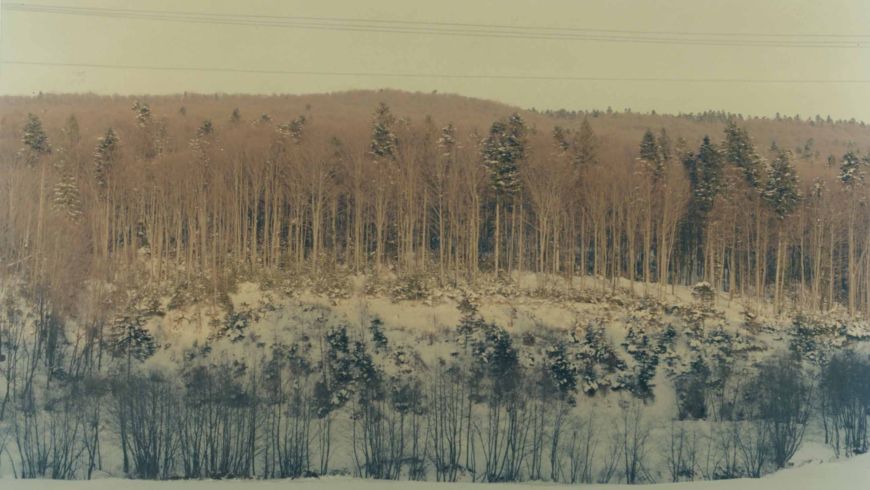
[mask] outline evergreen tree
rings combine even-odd
[[[592,129],[587,118],[584,118],[580,128],[575,137],[574,144],[576,150],[575,163],[578,167],[583,168],[593,165],[597,162],[598,143],[597,138]]]
[[[197,131],[197,137],[204,137],[213,135],[214,129],[213,123],[209,120],[205,120],[202,124]]]
[[[789,152],[783,150],[779,150],[768,172],[768,176],[763,195],[765,200],[781,220],[793,211],[797,205],[800,198],[799,194],[797,174],[791,164]]]
[[[519,165],[526,157],[526,129],[525,124],[521,117],[515,113],[506,121],[497,121],[491,126],[490,133],[483,145],[483,153],[484,163],[490,174],[491,184],[497,198],[501,200],[513,196],[520,188]]]
[[[440,154],[438,161],[440,165],[436,166],[435,173],[435,181],[436,193],[441,200],[444,196],[447,176],[448,171],[455,165],[457,158],[457,152],[459,148],[455,126],[451,123],[441,129],[440,136],[437,141],[438,150]],[[444,211],[439,209],[439,214]]]
[[[480,336],[472,344],[473,365],[472,370],[477,380],[488,388],[480,391],[488,396],[486,400],[492,407],[504,402],[521,387],[521,366],[519,360],[519,354],[509,332],[503,328],[494,324],[483,323],[480,328]]]
[[[109,175],[115,165],[120,158],[120,141],[113,129],[109,128],[106,132],[105,136],[99,139],[94,155],[94,176],[101,193],[105,193],[108,186]]]
[[[393,127],[396,121],[388,106],[382,102],[376,110],[374,117],[373,124],[372,137],[370,145],[370,150],[375,159],[394,159],[396,155],[398,140],[396,136],[393,132]]]
[[[652,171],[657,179],[663,174],[663,161],[660,148],[655,136],[651,130],[647,129],[644,134],[640,146],[640,160]]]
[[[34,164],[42,155],[51,154],[51,149],[48,143],[48,139],[40,120],[36,115],[29,113],[27,122],[24,127],[23,142],[26,147],[22,150],[25,160],[28,164]]]
[[[756,151],[747,131],[743,128],[738,127],[733,120],[728,122],[725,129],[724,156],[727,162],[738,167],[742,170],[745,181],[754,189],[758,189],[761,185],[762,165],[762,161]]]
[[[716,196],[721,190],[723,177],[722,156],[717,146],[711,143],[709,137],[705,136],[697,154],[689,153],[682,159],[688,176],[691,192],[687,215],[682,226],[682,245],[685,257],[693,267],[688,268],[692,273],[701,273],[703,253],[702,247],[709,213],[713,208]]]
[[[61,161],[58,165],[60,176],[53,189],[53,206],[55,210],[65,215],[69,219],[74,222],[78,222],[82,215],[82,202],[77,180],[65,161]]]
[[[147,103],[142,103],[137,101],[132,108],[135,113],[135,117],[137,125],[142,131],[143,138],[139,149],[139,153],[144,159],[149,160],[153,159],[163,154],[168,138],[168,133],[165,120],[155,120],[150,107]]]
[[[852,151],[848,151],[843,157],[840,167],[840,179],[842,183],[848,187],[852,187],[856,184],[862,183],[864,179],[864,173],[861,167],[862,163],[858,155]]]
[[[721,153],[717,147],[711,143],[709,136],[705,136],[697,154],[698,155],[689,155],[685,162],[692,191],[693,208],[704,217],[712,209],[716,197],[721,189],[723,176],[722,157]]]
[[[434,197],[434,207],[437,219],[438,255],[439,275],[443,282],[447,268],[448,252],[447,246],[448,240],[448,206],[447,202],[448,188],[448,177],[454,170],[458,157],[458,145],[456,127],[449,122],[446,126],[442,127],[437,142],[437,151],[439,155],[430,169],[429,175]]]
[[[204,173],[202,177],[206,177],[209,171],[211,163],[212,155],[211,149],[214,143],[215,130],[211,120],[205,120],[197,130],[196,137],[191,140],[190,144],[191,148],[197,157],[199,165]],[[206,179],[202,184],[205,186],[209,185]]]
[[[125,357],[128,361],[128,367],[131,359],[142,361],[152,356],[158,349],[154,338],[145,325],[147,321],[147,316],[137,311],[130,311],[118,316],[111,327],[111,346],[116,357]]]
[[[495,224],[493,250],[494,248],[494,268],[497,276],[499,272],[499,258],[501,246],[501,210],[506,201],[510,200],[520,190],[519,165],[526,157],[526,130],[525,123],[519,115],[514,113],[505,121],[496,121],[491,127],[490,132],[483,144],[482,149],[483,160],[490,177],[490,184],[495,196]]]
[[[299,144],[303,141],[304,130],[307,122],[305,115],[301,115],[296,118],[290,122],[289,129],[290,135],[294,142],[294,143]]]
[[[568,139],[570,132],[570,130],[561,127],[561,126],[556,125],[553,130],[553,135],[554,143],[558,151],[563,153],[568,151],[572,147],[572,143]]]
[[[659,148],[655,137],[651,130],[647,128],[643,136],[640,146],[640,158],[648,162],[655,162],[659,157]]]
[[[341,325],[331,329],[324,336],[325,352],[323,356],[321,371],[322,379],[315,384],[313,395],[313,405],[317,418],[327,418],[331,413],[341,408],[351,399],[351,385],[354,379],[353,366],[353,361],[351,353],[351,342],[345,326]]]
[[[151,123],[152,119],[152,115],[150,107],[147,103],[143,103],[136,101],[132,109],[136,114],[136,118],[137,124],[140,128],[144,128],[148,127]]]
[[[452,153],[457,146],[457,142],[456,129],[451,122],[443,128],[442,128],[440,137],[438,141],[439,146],[442,150],[443,154],[441,155],[452,160]]]
[[[565,343],[560,341],[545,349],[545,368],[548,375],[549,382],[555,390],[559,400],[564,401],[571,406],[576,405],[576,393],[578,382],[579,369],[573,362],[571,354],[568,350]]]

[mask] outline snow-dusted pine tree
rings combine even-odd
[[[393,127],[396,121],[395,117],[385,103],[380,103],[375,113],[373,122],[372,137],[370,145],[370,150],[375,160],[386,159],[392,159],[396,157],[398,141],[396,136],[393,132]]]
[[[34,114],[28,114],[28,120],[24,127],[24,132],[22,140],[25,146],[21,152],[27,164],[32,165],[43,155],[50,154],[51,150],[49,145],[47,136],[42,126],[40,119]]]
[[[597,162],[598,140],[591,127],[587,118],[584,118],[579,130],[577,131],[574,142],[576,154],[575,157],[575,163],[578,167],[583,168],[593,165]]]
[[[214,126],[211,120],[205,120],[197,130],[197,136],[202,137],[211,136],[214,132]]]
[[[840,179],[842,183],[848,187],[851,187],[864,181],[864,170],[863,172],[861,159],[854,151],[848,151],[843,157],[840,167]]]
[[[386,104],[382,102],[378,106],[373,117],[371,138],[368,150],[375,168],[372,175],[375,192],[374,201],[375,223],[375,258],[376,268],[379,269],[384,258],[385,243],[387,238],[389,208],[388,201],[388,188],[395,182],[395,177],[391,163],[395,162],[398,155],[398,138],[393,130],[397,120]]]
[[[136,101],[131,109],[136,113],[136,117],[137,125],[141,128],[145,128],[151,123],[152,119],[152,115],[150,107],[147,103],[141,103],[140,101]]]
[[[797,175],[791,163],[790,152],[779,149],[770,167],[763,194],[765,200],[778,217],[782,219],[795,209],[800,199]]]
[[[55,210],[63,214],[72,222],[78,222],[82,215],[82,202],[81,195],[76,177],[65,160],[61,159],[57,165],[60,175],[53,189],[53,206]]]
[[[294,143],[298,145],[302,142],[306,125],[308,121],[305,115],[301,115],[293,119],[289,124],[289,129],[290,135]]]
[[[786,256],[787,243],[788,238],[784,229],[783,221],[797,206],[800,198],[797,175],[792,165],[790,152],[774,147],[775,157],[770,167],[762,196],[767,204],[778,219],[776,266],[774,280],[774,302],[777,309],[781,308],[781,302],[785,280]]]
[[[727,162],[738,167],[742,170],[745,181],[754,189],[760,188],[762,181],[762,167],[763,163],[761,158],[757,153],[746,129],[738,127],[734,121],[729,121],[725,129],[726,139],[724,143],[724,157]]]
[[[858,196],[857,192],[865,182],[865,172],[862,167],[870,161],[866,158],[862,160],[856,152],[850,150],[843,157],[840,167],[840,180],[843,184],[847,195],[847,230],[848,282],[848,305],[850,313],[854,311],[857,300],[857,286],[860,267],[857,265],[859,261],[858,231],[859,215],[859,207],[863,206],[862,200]]]
[[[524,160],[526,155],[526,131],[525,124],[518,114],[513,114],[508,121],[497,121],[492,125],[489,135],[484,144],[483,151],[484,162],[490,174],[491,186],[495,192],[496,196],[503,199],[511,196],[517,192],[520,186],[519,169],[520,162]]]
[[[661,154],[661,150],[655,136],[651,130],[647,129],[644,134],[640,146],[640,160],[657,178],[661,176],[663,172],[663,160]]]
[[[105,193],[109,183],[109,176],[113,168],[120,158],[120,141],[117,135],[113,129],[109,128],[103,137],[99,138],[98,142],[94,155],[94,176],[99,190],[101,194]]]
[[[502,206],[510,201],[520,188],[521,182],[519,174],[519,166],[526,156],[526,126],[519,114],[515,113],[506,120],[496,121],[491,127],[489,135],[484,142],[482,149],[483,162],[489,173],[490,179],[490,185],[494,193],[495,201],[495,234],[493,247],[494,251],[494,269],[497,276],[499,271],[499,259],[501,243],[500,226]]]
[[[689,178],[693,193],[693,201],[700,213],[705,214],[712,209],[715,198],[721,189],[723,174],[722,155],[720,151],[711,141],[709,136],[705,136],[696,156],[691,156],[686,163],[689,173]]]
[[[553,137],[555,145],[558,151],[562,153],[568,152],[572,148],[572,143],[569,138],[571,131],[560,126],[556,125],[553,129]]]

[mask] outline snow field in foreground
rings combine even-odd
[[[283,490],[290,489],[313,490],[381,490],[398,490],[402,489],[421,490],[439,489],[452,490],[530,490],[582,488],[592,490],[623,490],[649,487],[658,490],[862,490],[870,488],[870,455],[862,455],[847,460],[818,464],[810,464],[781,471],[760,479],[743,479],[631,486],[612,484],[590,485],[562,485],[542,483],[507,484],[465,483],[449,483],[371,480],[344,478],[333,478],[298,480],[241,481],[237,480],[153,481],[110,479],[83,481],[20,480],[0,479],[1,490],[151,490],[155,489],[176,490]]]

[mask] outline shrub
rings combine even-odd
[[[754,400],[754,417],[761,421],[770,443],[772,461],[776,468],[783,468],[798,449],[803,439],[812,406],[812,388],[796,358],[780,354],[760,365],[756,377],[748,386],[748,400]]]
[[[848,456],[868,452],[868,434],[867,419],[870,414],[870,358],[858,355],[851,350],[835,355],[822,371],[821,382],[821,399],[822,413],[826,431],[826,440],[839,456],[841,449]]]
[[[427,279],[423,274],[416,273],[400,276],[390,289],[390,294],[394,301],[409,300],[423,300],[429,297],[430,289]]]
[[[680,420],[693,419],[699,420],[707,418],[707,400],[708,382],[710,375],[710,370],[701,357],[697,357],[692,361],[690,371],[675,378],[675,385],[677,400],[678,417]]]
[[[712,286],[707,282],[700,282],[691,287],[691,292],[692,296],[695,300],[705,304],[711,304],[715,298],[715,292]]]

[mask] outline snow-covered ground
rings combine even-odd
[[[351,277],[348,294],[328,295],[304,289],[286,291],[252,282],[244,282],[228,295],[229,306],[195,298],[173,304],[164,293],[157,297],[159,314],[147,314],[146,328],[155,336],[157,352],[141,365],[143,372],[163,372],[175,378],[191,359],[207,367],[235,362],[257,367],[276,345],[303,345],[334,327],[345,326],[353,338],[369,339],[371,319],[378,318],[392,348],[417,354],[426,366],[436,366],[440,359],[450,359],[457,348],[457,326],[461,320],[460,299],[472,300],[483,319],[506,329],[520,347],[523,365],[539,361],[539,346],[559,338],[578,354],[607,345],[626,364],[615,374],[601,369],[595,387],[610,386],[634,375],[636,345],[628,341],[629,332],[639,331],[657,340],[666,327],[674,326],[677,338],[661,355],[662,360],[653,379],[654,396],[643,405],[643,423],[651,432],[646,458],[648,480],[664,482],[670,479],[665,460],[677,406],[673,377],[685,372],[694,356],[744,369],[738,376],[752,376],[753,363],[789,346],[793,336],[791,315],[776,316],[767,305],[719,294],[704,308],[692,296],[692,288],[678,287],[662,291],[649,285],[650,298],[641,298],[644,285],[622,282],[618,291],[587,278],[568,285],[559,278],[529,274],[516,277],[512,284],[485,285],[470,291],[433,288],[423,299],[397,299],[390,294],[390,285],[368,288],[363,277]],[[100,479],[89,481],[10,480],[16,455],[11,437],[5,452],[0,450],[0,490],[29,489],[211,489],[276,490],[280,488],[373,490],[377,489],[564,488],[568,486],[544,483],[496,484],[396,482],[329,477],[319,480],[223,481],[184,481],[162,482],[124,480],[114,418],[106,417],[102,433]],[[653,485],[658,489],[870,489],[870,459],[866,456],[837,462],[816,420],[809,426],[801,447],[791,460],[794,467],[758,480],[735,480]],[[588,394],[584,383],[578,392],[573,421],[594,425],[598,452],[592,456],[593,477],[597,478],[617,427],[619,406],[630,396],[624,391],[600,389]],[[690,420],[678,424],[699,438],[698,456],[708,455],[704,468],[694,468],[698,477],[715,478],[719,437],[713,420]],[[812,339],[814,345],[834,351],[849,342],[850,348],[870,350],[870,328],[866,320],[847,322],[849,328],[822,329],[833,334]],[[354,467],[350,412],[340,410],[333,421],[331,468],[351,471]],[[600,346],[584,338],[586,328],[601,328]],[[238,329],[227,329],[229,312],[245,320]],[[838,326],[843,314],[834,312],[812,322],[826,321]],[[628,488],[622,484],[586,485],[590,488]],[[386,374],[395,374],[394,363],[383,361]],[[314,348],[311,361],[316,363],[321,350]],[[701,329],[691,328],[699,317]],[[626,481],[616,474],[611,481]]]
[[[83,481],[13,480],[0,480],[0,488],[5,490],[113,490],[121,488],[127,490],[151,490],[155,489],[176,490],[282,490],[286,489],[317,490],[398,490],[402,489],[419,490],[491,490],[539,490],[546,489],[559,490],[579,487],[576,485],[558,485],[542,483],[510,484],[441,483],[429,482],[385,481],[341,478],[326,478],[302,480],[243,481],[226,480],[222,481],[205,480],[191,481],[138,481],[114,479]],[[658,484],[650,486],[658,490],[865,490],[870,487],[870,455],[862,455],[846,460],[820,464],[814,463],[778,472],[760,479],[746,479]],[[583,485],[578,488],[603,490],[625,490],[639,486],[609,485]]]

